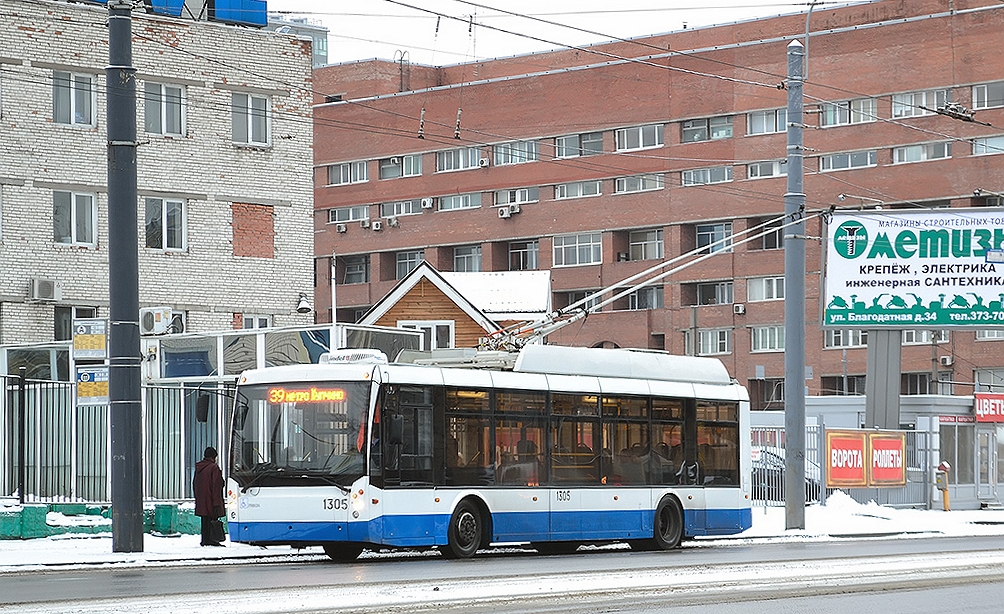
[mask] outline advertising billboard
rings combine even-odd
[[[1004,210],[997,208],[947,209],[835,212],[828,224],[823,322],[825,326],[862,328],[973,327],[1004,328]]]
[[[826,488],[848,487],[855,488],[904,486],[907,481],[905,457],[906,453],[906,437],[903,431],[870,431],[849,429],[839,430],[826,429],[825,470]]]

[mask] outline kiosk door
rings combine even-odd
[[[977,435],[978,447],[977,497],[982,501],[999,502],[998,495],[999,488],[1004,487],[1004,463],[998,462],[1004,453],[1004,425],[993,424],[978,427]]]

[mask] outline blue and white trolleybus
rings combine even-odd
[[[281,366],[247,371],[240,377],[235,397],[228,467],[229,528],[231,541],[262,545],[321,546],[333,560],[352,560],[365,548],[438,548],[444,556],[463,559],[492,544],[528,544],[542,552],[568,552],[585,543],[626,542],[636,549],[672,549],[691,537],[740,533],[751,526],[749,410],[748,395],[717,359],[675,356],[663,352],[527,345],[517,354],[455,351],[451,360],[417,353],[410,362],[390,362],[378,351],[348,350],[325,355],[320,364]]]

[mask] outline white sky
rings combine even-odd
[[[396,60],[403,51],[411,63],[438,65],[453,64],[487,58],[502,57],[558,48],[675,31],[687,27],[706,26],[760,17],[803,12],[811,1],[749,0],[625,0],[613,3],[608,0],[477,0],[359,0],[336,3],[329,0],[268,0],[268,10],[316,20],[329,28],[329,64],[372,58]],[[816,6],[828,8],[861,0],[816,0]],[[497,9],[533,18],[504,15]],[[571,26],[592,32],[584,32],[560,26]],[[473,15],[475,25],[472,31],[469,21]],[[542,40],[533,40],[520,35],[532,36]]]

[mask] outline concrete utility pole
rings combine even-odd
[[[139,338],[136,127],[136,94],[135,69],[132,65],[131,14],[133,2],[129,0],[109,0],[109,64],[106,71],[107,109],[107,173],[109,212],[109,390],[111,433],[111,483],[113,552],[143,552],[141,359]]]
[[[785,266],[785,362],[785,487],[786,529],[805,529],[805,523],[805,342],[805,239],[803,175],[803,91],[804,49],[801,42],[794,40],[787,46],[787,190],[784,196],[786,223],[802,220],[790,226],[784,236]]]

